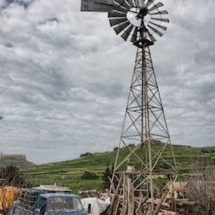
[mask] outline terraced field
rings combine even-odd
[[[68,160],[63,162],[59,162],[40,165],[34,166],[35,167],[22,168],[21,172],[25,177],[27,181],[35,185],[44,184],[56,184],[60,186],[66,186],[70,187],[73,192],[76,193],[80,190],[95,189],[99,189],[103,181],[102,182],[102,177],[108,165],[110,169],[115,160],[116,151],[110,151],[112,152],[96,153],[92,154],[72,160]],[[179,174],[188,174],[193,172],[193,166],[205,166],[211,164],[215,166],[215,147],[193,148],[195,147],[174,145],[173,147],[175,156],[179,169]],[[164,155],[166,160],[171,155],[167,153]],[[121,154],[126,153],[126,149],[121,149]],[[162,172],[162,168],[160,171]]]

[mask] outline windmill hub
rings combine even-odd
[[[141,8],[138,15],[141,17],[145,17],[148,13],[148,9],[145,7],[143,8]]]
[[[133,26],[137,27],[141,27],[141,23],[143,20],[144,24],[148,24],[150,22],[151,18],[147,8],[136,8],[135,7],[131,8],[127,13],[126,16],[128,20]]]

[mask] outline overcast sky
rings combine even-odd
[[[80,12],[80,0],[0,0],[0,113],[4,118],[0,121],[1,149],[5,154],[21,153],[26,155],[28,160],[38,164],[77,158],[81,154],[87,152],[98,152],[109,151],[118,146],[135,57],[136,48],[129,42],[125,42],[110,28],[107,13]],[[163,37],[159,38],[155,45],[151,48],[151,52],[171,137],[172,143],[194,146],[210,146],[215,145],[215,41],[215,0],[164,0],[164,9],[168,10],[171,22]]]

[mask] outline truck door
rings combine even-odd
[[[42,197],[40,198],[39,199],[37,203],[37,205],[35,209],[35,215],[44,215],[46,211],[47,201],[47,199]]]

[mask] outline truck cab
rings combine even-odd
[[[28,190],[28,192],[25,191],[26,196],[22,193],[20,197],[17,201],[14,202],[10,210],[10,215],[87,215],[83,208],[80,197],[76,195],[72,194],[64,193],[50,193],[52,192],[44,193],[39,193],[38,190]]]
[[[46,194],[42,194],[40,195],[36,204],[35,213],[34,215],[52,215],[56,214],[61,215],[67,214],[67,215],[71,214],[76,215],[86,215],[82,206],[82,204],[79,197],[75,195],[71,194],[47,193]]]

